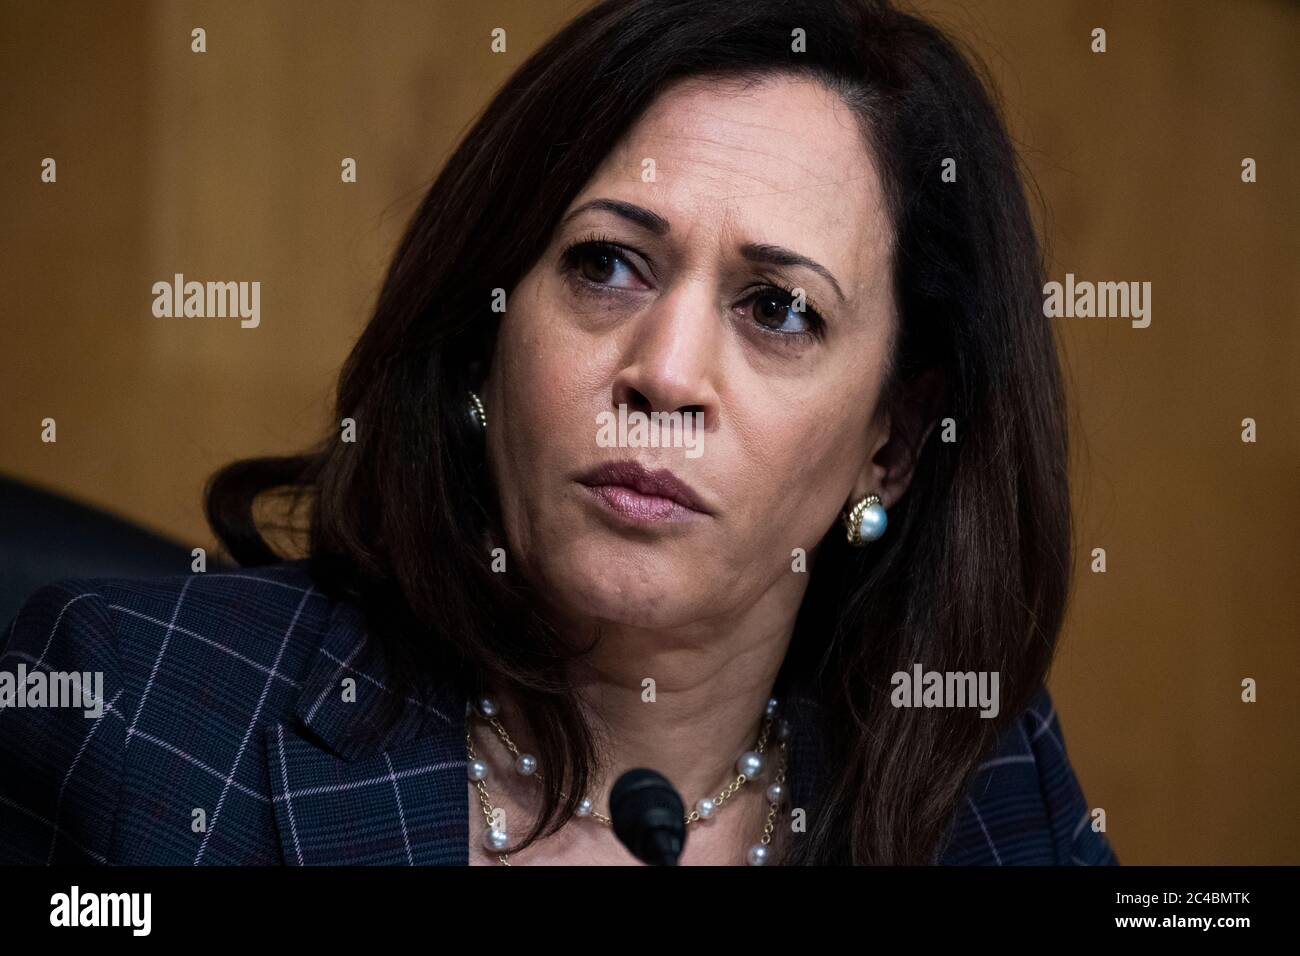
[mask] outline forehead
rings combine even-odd
[[[889,224],[877,167],[854,112],[837,94],[811,79],[781,75],[743,89],[733,81],[686,79],[668,86],[620,141],[572,203],[573,208],[598,194],[645,205],[670,221],[674,241],[769,242],[792,248],[826,265],[839,278],[847,294],[872,276],[888,245]]]

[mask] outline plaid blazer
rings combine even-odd
[[[9,626],[0,671],[103,672],[103,716],[87,718],[85,708],[12,706],[0,710],[0,864],[468,864],[469,846],[465,694],[449,684],[424,705],[408,699],[394,730],[383,740],[355,732],[389,691],[385,674],[374,664],[359,608],[329,599],[314,587],[303,561],[255,569],[139,580],[71,579],[45,586],[32,595]],[[935,862],[958,864],[1112,864],[1118,862],[1103,834],[1094,832],[1084,798],[1068,760],[1058,720],[1045,688],[1003,736],[996,753],[980,768]],[[788,779],[794,806],[813,807],[818,789],[816,703],[795,697],[784,708],[793,730]],[[342,689],[348,677],[355,683],[355,700],[345,701]]]

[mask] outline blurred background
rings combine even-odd
[[[1057,318],[1070,390],[1075,447],[1072,479],[1078,529],[1075,592],[1051,687],[1089,805],[1107,810],[1107,832],[1123,864],[1300,864],[1300,389],[1300,186],[1300,4],[1278,0],[1103,2],[1096,0],[927,0],[913,4],[985,60],[1041,200],[1049,278],[1152,282],[1150,328],[1133,329],[1127,319]],[[0,210],[0,396],[0,548],[11,591],[26,591],[78,544],[24,525],[38,507],[70,508],[64,526],[138,535],[147,565],[189,570],[189,547],[217,548],[201,514],[200,489],[211,471],[235,457],[299,450],[328,428],[334,375],[364,323],[401,228],[463,131],[514,67],[586,4],[564,0],[443,2],[6,0],[0,6]],[[195,280],[260,280],[262,321],[155,319],[151,286],[178,273]],[[1241,703],[1241,681],[1258,681],[1258,703]],[[491,52],[490,31],[506,28],[507,52]],[[40,181],[45,157],[57,160],[57,183]],[[191,30],[205,29],[207,52],[191,53]],[[1256,160],[1258,182],[1242,183],[1242,159]],[[356,159],[357,182],[339,181],[345,157]],[[1092,549],[1106,549],[1106,573],[1091,571]],[[41,441],[44,418],[57,421],[57,443]],[[1257,421],[1257,442],[1242,442],[1242,419]],[[1106,29],[1106,53],[1090,51],[1097,27]]]

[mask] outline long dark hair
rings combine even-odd
[[[1041,310],[1042,262],[1014,149],[975,62],[935,27],[880,0],[606,0],[582,14],[529,58],[491,100],[426,194],[392,260],[371,319],[341,370],[336,415],[356,421],[355,442],[331,435],[306,454],[236,461],[213,476],[207,491],[208,519],[233,558],[245,566],[282,560],[253,506],[286,495],[305,548],[321,586],[364,607],[376,644],[411,691],[425,693],[424,674],[509,688],[527,709],[546,778],[544,811],[524,845],[568,822],[596,755],[592,732],[567,686],[565,646],[541,618],[529,583],[491,572],[487,541],[505,542],[478,432],[465,411],[467,390],[480,384],[496,333],[493,289],[511,290],[541,254],[567,205],[667,81],[694,75],[751,82],[786,73],[819,79],[852,105],[883,174],[894,232],[894,272],[900,325],[883,402],[891,408],[907,400],[907,384],[925,369],[941,369],[946,388],[941,413],[956,434],[915,440],[916,472],[882,539],[863,549],[849,548],[837,526],[823,540],[782,675],[815,687],[828,777],[805,835],[773,844],[786,863],[925,863],[934,861],[976,767],[1046,676],[1068,597],[1072,553],[1064,398],[1053,330]],[[960,708],[901,708],[890,705],[891,675],[918,663],[937,671],[997,671],[1002,713],[993,721]],[[955,160],[955,182],[941,175],[948,158]]]

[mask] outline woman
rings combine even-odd
[[[1041,313],[1039,252],[1008,136],[977,73],[937,29],[882,2],[610,0],[583,14],[530,58],[496,95],[425,197],[394,257],[372,318],[341,371],[336,431],[307,454],[234,463],[213,477],[206,502],[212,527],[244,570],[147,582],[67,582],[41,590],[16,618],[5,660],[104,672],[105,717],[91,725],[53,711],[0,713],[0,766],[25,768],[21,783],[0,783],[0,862],[636,864],[610,825],[611,788],[632,767],[658,770],[684,799],[682,864],[1114,863],[1075,780],[1043,681],[1060,630],[1072,566],[1064,403],[1052,329]],[[306,530],[306,558],[268,542],[253,504],[281,500],[288,529]]]

